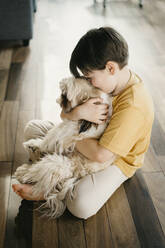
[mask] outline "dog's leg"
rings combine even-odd
[[[66,208],[66,194],[68,193],[73,196],[73,194],[72,192],[75,184],[77,184],[77,179],[75,178],[69,178],[62,184],[59,183],[58,186],[59,192],[55,193],[55,192],[50,193],[46,196],[45,197],[46,202],[44,202],[39,208],[35,209],[38,210],[45,216],[52,218],[56,218],[61,216],[65,210]],[[34,188],[36,185],[32,187]]]
[[[31,139],[23,143],[23,145],[25,149],[29,154],[29,158],[32,162],[39,161],[42,156],[42,154],[40,148],[41,145],[43,141],[43,139],[38,138],[36,139]]]
[[[24,176],[22,172],[18,167],[18,171],[16,171],[15,175],[17,179],[21,180],[22,183],[33,184],[32,189],[32,194],[34,197],[38,197],[38,195],[43,195],[46,202],[44,205],[44,213],[52,218],[60,216],[64,211],[66,206],[64,201],[66,194],[70,188],[72,188],[74,183],[77,179],[73,175],[73,169],[72,160],[68,159],[68,158],[63,156],[59,156],[56,154],[51,155],[49,154],[43,158],[38,162],[37,162],[29,167]],[[25,167],[25,164],[22,169]]]
[[[65,201],[59,200],[58,198],[58,194],[53,194],[48,197],[47,198],[45,202],[37,208],[35,209],[33,209],[39,211],[42,215],[43,218],[45,216],[51,218],[49,219],[56,218],[57,218],[61,216],[64,212],[66,208],[66,204]]]
[[[57,126],[57,127],[52,128],[47,134],[44,139],[40,147],[41,153],[42,151],[44,152],[62,154],[65,149],[65,153],[67,153],[67,150],[72,150],[75,137],[77,138],[78,127],[77,123],[70,121],[65,121]]]
[[[50,193],[53,189],[54,192],[59,189],[55,187],[59,184],[58,183],[63,181],[64,180],[73,176],[73,172],[72,161],[66,157],[55,154],[52,155],[48,154],[39,161],[32,165],[28,167],[28,170],[24,171],[25,164],[22,168],[22,166],[16,170],[15,175],[15,176],[24,183],[30,183],[35,184],[35,186],[34,191],[36,195],[40,194],[42,191],[45,195],[46,194]]]

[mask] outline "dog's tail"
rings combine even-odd
[[[35,210],[39,211],[42,215],[43,218],[45,216],[50,218],[51,219],[60,217],[64,212],[66,208],[66,197],[67,197],[72,200],[75,196],[74,192],[74,188],[75,186],[78,182],[76,178],[70,178],[63,183],[63,185],[59,183],[58,185],[59,191],[58,193],[52,193],[46,196],[45,199],[46,201],[41,205],[37,208]]]
[[[73,161],[65,156],[60,156],[54,153],[53,155],[48,155],[43,158],[30,169],[26,175],[24,176],[29,183],[35,183],[32,188],[34,197],[42,194],[40,193],[44,194],[44,198],[46,201],[39,208],[45,215],[51,218],[56,218],[63,214],[66,207],[65,201],[66,195],[68,191],[70,192],[69,197],[71,196],[73,197],[72,191],[75,184],[77,180],[73,173],[74,169]]]
[[[53,195],[49,195],[44,203],[34,210],[40,211],[39,212],[41,213],[41,217],[49,217],[50,219],[55,218],[57,218],[61,216],[64,212],[66,208],[66,206],[65,202],[58,199],[58,194],[51,194]]]

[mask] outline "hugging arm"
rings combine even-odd
[[[103,104],[101,98],[91,98],[86,102],[78,106],[68,113],[61,112],[61,118],[65,118],[71,120],[78,120],[82,119],[99,124],[103,124],[106,120],[108,115],[109,105],[107,104]],[[97,139],[89,138],[88,139],[84,139],[79,141],[77,141],[76,146],[77,150],[84,155],[84,156],[93,161],[102,163],[108,161],[113,162],[115,158],[115,155],[109,150],[100,145],[99,144]],[[100,103],[99,105],[96,103]]]
[[[67,118],[65,119],[76,121],[81,120],[85,120],[98,124],[102,124],[106,121],[108,114],[109,105],[107,104],[102,103],[103,99],[101,98],[91,98],[86,102],[76,107],[71,111],[67,113],[61,112],[61,117],[62,119]]]
[[[76,149],[86,157],[91,160],[96,162],[103,163],[109,161],[110,161],[110,164],[113,163],[116,157],[116,155],[109,150],[105,148],[99,144],[97,139],[89,138],[88,139],[84,139],[79,141],[77,141],[76,145]]]

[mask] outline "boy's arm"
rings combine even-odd
[[[63,110],[62,110],[60,115],[61,119],[66,119],[74,121],[76,121],[80,120],[80,114],[78,109],[76,108],[74,109],[70,112],[66,113],[65,114]]]
[[[60,116],[63,120],[65,118],[69,120],[77,121],[81,119],[86,119],[86,120],[100,124],[103,124],[106,120],[108,116],[108,108],[109,108],[108,104],[102,104],[102,100],[102,99],[98,98],[94,98],[89,100],[85,103],[75,108],[70,112],[69,113],[65,113],[62,111]],[[99,144],[97,139],[93,139],[91,138],[89,139],[85,139],[81,141],[77,141],[76,146],[77,150],[89,159],[93,161],[100,162],[112,161],[113,162],[115,158],[115,155],[109,150],[100,145]],[[96,101],[101,103],[100,105],[95,105]]]
[[[80,140],[82,141],[77,141],[76,146],[77,150],[84,155],[84,156],[93,161],[101,163],[108,161],[111,163],[115,160],[116,156],[116,155],[109,150],[100,145],[99,144],[97,139],[89,138],[88,139]]]
[[[109,109],[109,105],[101,102],[104,100],[100,98],[91,98],[86,102],[74,108],[69,112],[65,114],[63,110],[60,115],[62,119],[66,119],[65,118],[69,120],[77,121],[81,119],[82,119],[99,124],[103,124],[106,120],[108,116]]]

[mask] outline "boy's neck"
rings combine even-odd
[[[129,81],[131,77],[131,73],[129,68],[126,65],[124,68],[118,71],[117,79],[117,83],[115,89],[112,94],[114,96],[118,95],[125,89],[127,84]]]

